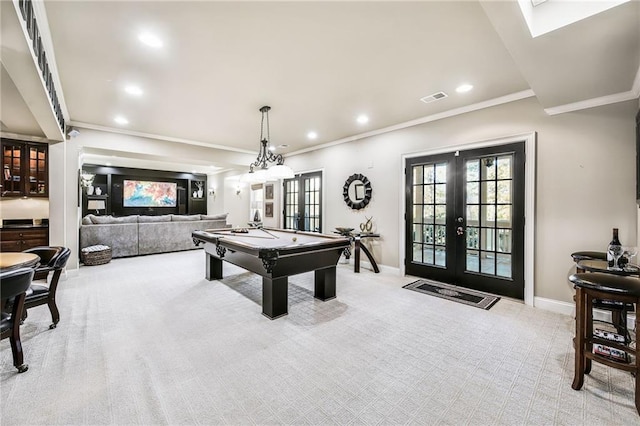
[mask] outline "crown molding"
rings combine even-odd
[[[255,151],[248,150],[226,146],[181,138],[172,137],[155,134],[132,131],[124,129],[115,128],[80,122],[74,121],[70,121],[68,126],[121,134],[138,137],[187,144],[197,146],[246,154],[255,154]]]
[[[285,154],[282,156],[288,157],[314,151],[349,142],[411,127],[479,110],[536,96],[532,89],[522,91],[466,106],[449,110],[391,126],[352,136],[334,141]]]
[[[629,91],[600,97],[577,102],[544,109],[545,113],[551,116],[580,110],[602,106],[626,101],[638,98],[638,94],[635,89]]]

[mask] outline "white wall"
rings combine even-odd
[[[10,198],[0,200],[0,224],[3,219],[18,219],[49,218],[49,198],[34,198]]]
[[[402,155],[423,152],[444,147],[458,147],[466,144],[536,131],[538,136],[536,213],[535,296],[545,298],[571,302],[573,291],[567,282],[567,276],[574,270],[569,254],[577,250],[603,250],[611,236],[611,228],[619,227],[621,242],[628,244],[636,244],[637,226],[635,191],[635,117],[638,107],[637,100],[554,116],[546,115],[534,97],[516,102],[454,117],[286,158],[286,163],[297,171],[323,170],[324,186],[324,232],[330,232],[337,226],[356,227],[368,217],[373,216],[376,231],[383,235],[374,248],[374,255],[380,264],[397,268],[401,263],[398,231],[402,222],[400,205],[405,201],[401,189]],[[239,183],[240,171],[216,175],[216,198],[208,200],[209,213],[229,212],[228,222],[235,226],[247,226],[249,206],[249,185]],[[65,180],[58,183],[68,187],[65,204],[65,219],[54,219],[53,211],[59,207],[51,205],[52,227],[63,226],[67,245],[77,241],[77,194],[71,195],[77,187],[76,177],[77,166],[72,165],[78,154],[73,148],[60,155],[54,154],[51,159],[65,159]],[[73,143],[109,148],[116,146],[125,151],[129,145],[132,151],[171,157],[176,151],[175,144],[144,141],[140,146],[138,138],[123,135],[84,131]],[[342,200],[342,186],[352,173],[362,173],[370,179],[373,191],[371,203],[364,210],[352,211]],[[191,153],[197,158],[207,154],[199,146]],[[274,187],[280,200],[280,184]],[[189,146],[181,146],[182,150],[190,150]],[[279,217],[281,207],[274,213]],[[241,193],[235,193],[239,184]]]
[[[635,160],[635,131],[634,116],[638,109],[636,100],[608,106],[554,116],[546,115],[534,97],[516,102],[421,125],[287,158],[285,163],[295,170],[324,169],[325,198],[325,233],[337,226],[355,227],[367,217],[373,216],[377,230],[382,236],[374,255],[381,264],[398,268],[401,262],[398,230],[401,226],[400,203],[404,203],[404,194],[399,192],[403,166],[401,159],[403,154],[424,152],[443,147],[458,147],[466,144],[535,131],[538,136],[536,213],[535,296],[571,302],[573,291],[566,280],[573,267],[569,253],[579,250],[603,250],[611,237],[611,228],[619,227],[621,242],[631,244],[636,243]],[[373,190],[371,203],[364,210],[351,211],[342,200],[342,185],[352,173],[362,173],[370,179]]]

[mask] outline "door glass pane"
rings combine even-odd
[[[505,156],[503,157],[498,157],[498,164],[497,166],[498,172],[497,179],[512,179],[512,156]]]
[[[435,181],[435,177],[434,166],[432,165],[426,165],[424,169],[424,183],[427,184],[434,183]]]
[[[505,253],[510,253],[512,249],[511,229],[497,229],[497,251]]]
[[[436,225],[435,228],[435,243],[441,245],[445,245],[446,243],[446,226]]]
[[[480,272],[493,275],[495,274],[495,256],[493,252],[484,251],[480,251]]]
[[[419,262],[422,263],[422,244],[417,243],[419,244],[414,243],[413,246],[412,258],[415,262]]]
[[[467,171],[466,178],[467,182],[476,181],[478,181],[480,176],[479,169],[480,165],[480,161],[478,160],[471,160],[466,162],[466,173]]]
[[[483,205],[481,206],[482,214],[482,221],[483,219],[482,225],[489,226],[495,226],[495,218],[496,212],[495,205]]]
[[[447,181],[447,166],[444,162],[443,164],[436,164],[436,177],[435,182],[438,183],[446,183]]]
[[[412,261],[432,265],[445,266],[446,258],[444,254],[446,238],[446,193],[447,163],[437,163],[435,164],[424,164],[412,166],[412,177],[413,223],[412,227],[413,239],[413,256]],[[442,246],[437,249],[437,245]]]
[[[512,222],[511,205],[498,205],[496,209],[497,213],[498,226],[502,228],[511,228]]]
[[[492,228],[481,228],[480,233],[480,241],[481,241],[480,245],[481,249],[487,251],[491,250],[491,251],[495,250],[495,230]]]
[[[414,185],[423,183],[423,168],[419,166],[417,167],[413,167],[413,183]]]
[[[477,205],[467,205],[467,211],[466,220],[467,226],[479,226],[479,206]]]
[[[446,248],[441,246],[436,246],[436,249],[434,263],[437,265],[442,266],[446,266]]]
[[[497,203],[503,204],[506,203],[511,203],[512,195],[511,196],[512,190],[512,183],[511,179],[506,181],[497,181]]]
[[[511,278],[512,265],[511,264],[511,255],[505,254],[497,254],[497,269],[496,274],[504,277]]]
[[[473,227],[467,227],[466,230],[467,248],[472,249],[478,249],[479,247],[479,228]]]
[[[424,241],[425,243],[434,244],[434,226],[432,225],[424,225]]]
[[[479,183],[475,182],[476,183],[467,183],[467,189],[466,196],[467,194],[466,202],[469,203],[479,203]]]
[[[420,222],[420,218],[423,217],[423,206],[421,205],[414,205],[413,208],[413,214],[412,219],[413,217],[413,223],[418,223]]]
[[[414,191],[413,204],[422,204],[423,202],[423,186],[414,186],[413,189]]]
[[[424,204],[433,204],[434,202],[434,185],[424,185],[424,190],[423,188],[424,194]]]
[[[473,272],[479,272],[479,252],[476,250],[467,250],[466,255],[466,270]]]
[[[495,157],[488,157],[482,159],[481,176],[482,180],[492,180],[496,178],[496,164]]]
[[[416,242],[423,242],[422,229],[422,225],[418,224],[414,224],[413,227],[413,241]]]
[[[436,205],[435,208],[435,223],[443,225],[446,224],[446,205]]]
[[[486,181],[482,182],[482,186],[481,195],[482,193],[481,202],[484,203],[495,203],[496,199],[495,192],[496,186],[495,181]]]
[[[434,249],[432,245],[424,245],[423,248],[423,258],[422,262],[426,264],[434,264]]]
[[[435,218],[434,215],[434,206],[424,206],[424,223],[430,223],[430,224],[434,223]]]
[[[440,204],[445,204],[446,202],[446,184],[437,184],[435,187],[435,203]]]

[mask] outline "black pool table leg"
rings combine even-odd
[[[206,268],[205,275],[206,279],[210,281],[212,280],[219,279],[223,279],[223,261],[220,259],[205,252],[206,258],[206,262],[205,260]]]
[[[315,270],[315,280],[314,297],[321,300],[325,301],[336,297],[336,266]]]
[[[286,277],[273,279],[263,277],[262,313],[272,320],[288,314],[288,278]]]

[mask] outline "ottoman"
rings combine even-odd
[[[105,245],[95,245],[87,247],[81,249],[81,259],[84,264],[89,266],[105,264],[110,262],[112,258],[112,252],[110,247]]]

